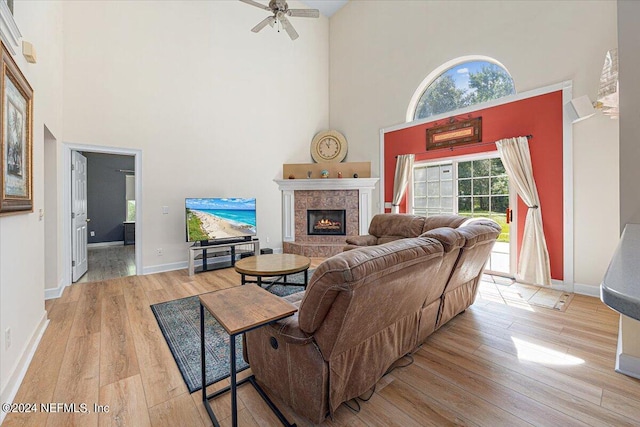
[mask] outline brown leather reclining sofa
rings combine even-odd
[[[485,263],[501,230],[499,225],[488,219],[476,220],[455,216],[422,217],[398,214],[381,214],[374,217],[370,226],[370,235],[349,238],[344,252],[327,259],[315,270],[306,291],[285,298],[300,308],[295,315],[245,335],[246,355],[256,379],[300,415],[315,423],[320,423],[342,403],[369,391],[396,360],[416,349],[430,334],[473,303]]]

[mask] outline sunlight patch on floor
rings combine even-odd
[[[514,280],[497,276],[483,275],[482,279],[479,286],[478,297],[486,301],[493,302],[529,311],[535,311],[533,307],[543,307],[549,309],[560,311],[565,311],[573,298],[573,294],[557,290],[519,283]]]
[[[517,356],[520,361],[524,361],[547,365],[551,365],[572,366],[586,363],[583,359],[536,344],[531,343],[527,341],[518,338],[512,337],[512,339],[517,351]]]

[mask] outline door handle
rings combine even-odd
[[[92,219],[88,218],[87,217],[86,222],[90,222],[91,220]]]

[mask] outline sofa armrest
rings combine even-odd
[[[377,245],[378,237],[371,235],[361,235],[357,236],[351,236],[346,238],[346,243],[350,245],[361,246],[372,246]]]
[[[313,340],[313,336],[301,330],[298,321],[298,315],[296,312],[294,315],[280,320],[269,325],[265,328],[276,340],[290,344],[301,345],[305,345],[311,343]]]

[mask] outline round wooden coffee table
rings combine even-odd
[[[266,277],[277,277],[273,281],[269,280],[269,285],[277,284],[288,285],[300,285],[302,284],[287,282],[287,276],[304,271],[304,283],[301,285],[306,288],[308,281],[308,270],[311,260],[307,257],[294,254],[265,254],[245,258],[236,262],[234,268],[241,276],[243,285],[247,283],[256,283],[262,287],[262,279]],[[256,280],[247,280],[246,276],[251,276],[256,277]]]

